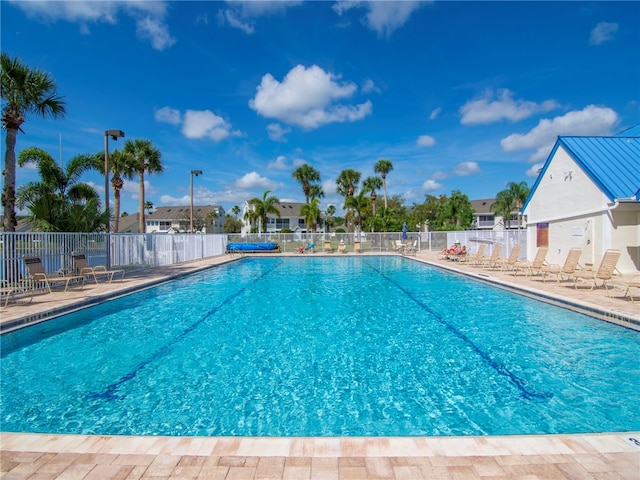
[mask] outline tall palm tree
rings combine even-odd
[[[319,184],[313,184],[310,186],[309,193],[310,199],[318,199],[323,198],[325,197],[325,193],[321,185]]]
[[[239,215],[241,212],[241,210],[239,206],[238,205],[234,205],[231,210],[231,211],[234,215],[237,220],[238,213]]]
[[[31,213],[30,220],[34,223],[36,230],[64,232],[99,231],[104,228],[106,213],[99,212],[99,196],[95,189],[88,184],[79,181],[82,174],[93,167],[91,158],[84,156],[75,157],[68,162],[63,170],[46,151],[35,147],[31,147],[22,151],[18,158],[18,165],[22,167],[31,163],[35,164],[41,178],[41,182],[31,182],[23,186],[18,190],[17,203],[20,208],[27,207]]]
[[[280,202],[278,198],[274,196],[269,196],[270,190],[264,191],[263,198],[255,197],[248,201],[249,205],[253,206],[253,210],[256,218],[260,221],[260,226],[266,234],[267,228],[267,218],[270,213],[280,218],[280,212],[277,206]]]
[[[376,190],[383,186],[383,182],[380,177],[372,176],[366,178],[363,182],[363,192],[370,192],[370,196],[372,209],[372,213],[375,217],[376,211],[376,201],[377,195]]]
[[[2,118],[2,127],[6,129],[6,144],[4,178],[5,185],[2,195],[2,203],[4,207],[4,230],[8,232],[14,232],[17,224],[15,209],[16,199],[16,158],[15,149],[18,131],[24,132],[21,127],[26,120],[27,114],[34,114],[42,118],[62,118],[66,112],[65,104],[56,92],[57,88],[55,82],[49,74],[40,70],[30,68],[22,63],[16,58],[11,58],[3,52],[0,57],[0,97],[3,101]]]
[[[333,205],[328,205],[325,211],[326,219],[326,223],[329,227],[329,229],[331,228],[334,222],[333,216],[335,215],[336,211],[336,207]]]
[[[321,210],[320,212],[319,204],[320,200],[317,198],[312,198],[310,203],[305,205],[301,206],[300,210],[300,214],[305,218],[305,222],[307,226],[307,233],[310,229],[315,233],[317,229],[317,224],[320,218]]]
[[[349,196],[345,201],[345,206],[349,208],[346,218],[351,219],[355,225],[359,227],[360,232],[366,219],[369,216],[370,200],[366,195],[366,190],[361,190],[357,195]]]
[[[154,204],[153,203],[149,201],[145,201],[144,210],[146,210],[147,215],[149,215],[153,209],[154,208]]]
[[[321,177],[319,172],[314,168],[305,162],[304,164],[295,169],[292,176],[297,181],[302,185],[302,189],[305,196],[306,204],[309,204],[311,186],[313,182],[319,182]]]
[[[352,169],[346,169],[341,172],[336,180],[336,189],[337,193],[345,197],[344,208],[348,210],[349,209],[348,202],[349,198],[353,196],[361,177],[361,173]],[[349,215],[349,211],[346,212],[345,219],[352,219],[354,215]]]
[[[124,179],[132,179],[136,171],[135,169],[134,158],[130,153],[116,149],[109,154],[109,162],[108,167],[111,174],[111,186],[114,193],[114,216],[113,214],[114,225],[113,232],[119,232],[119,223],[121,203],[121,192],[124,187]],[[93,164],[93,168],[99,172],[104,173],[104,152],[99,152],[89,157]],[[85,155],[81,155],[77,157],[82,157]]]
[[[509,182],[507,185],[508,190],[510,191],[513,197],[517,214],[518,228],[522,227],[522,223],[521,210],[530,193],[530,190],[526,182],[523,181],[518,183],[514,182]]]
[[[502,216],[504,220],[504,226],[509,229],[510,225],[511,218],[514,202],[514,196],[510,190],[501,190],[496,196],[495,202],[491,205],[490,210],[496,214]]]
[[[159,150],[155,148],[150,140],[135,139],[135,140],[127,140],[124,147],[125,154],[131,155],[134,168],[138,174],[139,180],[139,229],[140,233],[146,233],[144,208],[145,202],[144,179],[145,173],[163,173],[163,166],[161,162],[161,154]]]
[[[361,173],[355,170],[351,169],[346,169],[341,172],[336,180],[337,187],[336,192],[345,197],[353,196],[361,177]]]
[[[379,173],[381,177],[383,185],[384,193],[384,199],[385,209],[388,208],[387,200],[387,196],[386,179],[388,173],[393,169],[393,165],[391,161],[386,159],[379,159],[374,166],[374,172]]]

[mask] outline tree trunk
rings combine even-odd
[[[146,233],[145,222],[144,206],[145,202],[144,191],[144,170],[139,171],[139,215],[139,233]]]
[[[15,208],[16,163],[15,149],[17,133],[17,129],[13,128],[7,127],[6,132],[6,145],[4,179],[5,184],[2,196],[2,204],[4,208],[4,232],[15,232],[17,224]]]

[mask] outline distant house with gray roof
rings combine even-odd
[[[532,258],[538,246],[549,246],[548,262],[563,263],[569,249],[573,247],[582,248],[581,265],[592,264],[597,267],[606,249],[618,249],[622,252],[617,269],[623,273],[638,273],[640,262],[640,124],[613,137],[573,136],[559,136],[538,177],[522,210],[527,217],[527,232],[528,258]]]
[[[153,212],[145,216],[145,221],[146,233],[171,233],[188,232],[190,229],[190,206],[167,206],[154,208]],[[223,233],[223,228],[226,214],[224,208],[220,206],[193,206],[194,233]]]
[[[306,203],[288,202],[281,202],[275,205],[280,214],[279,217],[275,215],[268,215],[267,220],[266,233],[278,233],[284,229],[292,231],[294,233],[307,233],[306,219],[300,213],[300,209]],[[241,230],[243,235],[249,234],[252,230],[246,214],[249,209],[254,208],[246,201],[243,209],[241,218],[243,225]],[[316,225],[316,232],[323,231],[323,225]]]

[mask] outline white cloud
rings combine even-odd
[[[376,86],[372,79],[366,79],[364,83],[361,88],[362,93],[382,93],[381,89]]]
[[[49,23],[60,20],[79,24],[81,33],[90,34],[89,24],[99,23],[118,24],[118,15],[122,12],[135,20],[137,36],[143,40],[149,41],[154,49],[163,50],[173,45],[176,41],[170,34],[165,21],[168,3],[163,1],[138,1],[134,2],[110,1],[94,1],[90,2],[80,1],[26,1],[8,0],[22,10],[28,16],[36,20]]]
[[[444,186],[443,185],[434,180],[430,179],[428,180],[427,180],[423,183],[422,187],[425,192],[429,192],[436,191],[442,188]]]
[[[255,29],[255,23],[253,22],[243,21],[240,17],[239,19],[238,13],[232,10],[222,10],[218,12],[218,17],[219,23],[223,24],[225,23],[232,27],[243,31],[244,33],[249,35],[253,33]]]
[[[340,0],[333,5],[334,11],[340,15],[354,8],[363,8],[367,10],[365,21],[367,27],[377,32],[379,36],[384,36],[388,37],[396,30],[405,24],[409,19],[412,13],[427,2],[417,1],[362,1]]]
[[[234,184],[235,188],[244,189],[258,188],[272,190],[272,191],[279,186],[279,184],[265,177],[260,176],[257,172],[253,171],[244,175],[243,177],[237,180]]]
[[[424,147],[429,147],[434,146],[436,142],[434,138],[432,136],[426,135],[422,135],[420,136],[419,136],[416,142],[417,146]]]
[[[138,37],[144,40],[148,40],[155,50],[162,51],[172,46],[177,41],[169,33],[167,25],[160,19],[148,17],[137,19],[136,26],[136,32]]]
[[[183,115],[179,110],[166,106],[155,111],[154,115],[155,121],[177,125],[183,124],[181,130],[184,136],[191,139],[200,139],[207,138],[217,142],[221,141],[230,136],[242,136],[241,132],[237,130],[233,131],[230,123],[221,117],[208,110],[196,111],[198,110],[186,110]]]
[[[511,152],[522,149],[537,149],[530,159],[533,163],[546,159],[559,135],[607,136],[612,135],[614,128],[619,124],[619,118],[616,112],[610,108],[593,105],[588,105],[583,109],[569,112],[564,115],[550,119],[539,120],[539,124],[526,134],[512,134],[501,140],[501,145],[504,151]]]
[[[302,5],[301,1],[264,0],[260,1],[227,1],[226,3],[228,8],[219,11],[217,15],[219,23],[228,25],[233,28],[237,28],[247,34],[252,34],[255,30],[255,20],[259,17],[279,13],[285,13],[287,8]]]
[[[182,128],[182,133],[188,138],[200,139],[201,138],[208,138],[218,142],[232,135],[237,136],[241,133],[231,130],[231,125],[221,117],[208,110],[201,111],[187,110],[185,113]]]
[[[181,120],[181,115],[179,110],[174,109],[170,107],[163,107],[156,110],[154,115],[155,121],[176,125],[180,124]]]
[[[542,168],[544,164],[542,163],[537,163],[533,165],[526,171],[526,176],[531,177],[538,177],[540,169]]]
[[[484,93],[482,97],[472,100],[468,102],[459,109],[462,115],[461,124],[485,124],[497,122],[505,119],[514,122],[527,118],[537,113],[547,112],[558,107],[558,104],[553,100],[548,100],[539,104],[534,102],[521,100],[514,100],[512,91],[506,89],[502,89],[497,92],[495,101],[493,92],[489,90]]]
[[[466,176],[479,173],[480,171],[479,165],[475,162],[462,162],[455,167],[452,173],[457,176]]]
[[[286,163],[286,158],[283,156],[278,156],[275,160],[268,163],[267,168],[267,169],[274,170],[287,170],[291,168],[291,166]]]
[[[274,141],[285,142],[287,141],[285,135],[291,132],[291,129],[282,127],[281,124],[273,123],[266,126],[269,138]]]
[[[360,120],[372,113],[372,105],[370,101],[357,105],[334,104],[335,101],[351,97],[357,91],[357,86],[351,82],[338,82],[339,77],[326,72],[321,68],[315,65],[308,68],[298,65],[289,71],[281,83],[270,74],[264,75],[254,98],[250,100],[249,106],[261,115],[267,118],[274,118],[286,123],[294,124],[309,129],[313,129],[328,123]]]
[[[590,33],[589,43],[592,45],[598,45],[603,43],[609,41],[613,40],[615,34],[618,30],[618,23],[603,22],[599,22]]]
[[[430,120],[434,120],[438,117],[441,112],[441,108],[439,107],[437,108],[436,108],[430,113],[429,118]]]
[[[337,186],[335,180],[331,179],[332,180],[326,180],[322,182],[322,188],[325,193],[325,195],[332,195],[337,193]]]

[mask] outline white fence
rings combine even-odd
[[[38,232],[16,233],[0,232],[0,246],[1,280],[16,281],[27,274],[22,258],[32,256],[40,257],[47,273],[74,271],[71,256],[72,252],[81,252],[85,254],[91,266],[101,265],[129,269],[163,266],[225,254],[227,243],[276,242],[284,253],[293,252],[308,243],[314,243],[316,252],[323,251],[326,240],[334,251],[343,243],[347,251],[353,251],[355,241],[359,242],[362,251],[375,253],[394,251],[398,240],[410,245],[415,245],[418,251],[439,251],[457,241],[466,246],[470,253],[474,253],[482,242],[488,245],[487,253],[491,253],[494,245],[502,244],[501,256],[506,257],[514,245],[520,244],[523,259],[526,251],[526,236],[524,230],[494,231],[472,231],[408,233],[404,239],[402,233],[261,234],[242,236],[238,234],[128,234],[84,233],[42,233]]]

